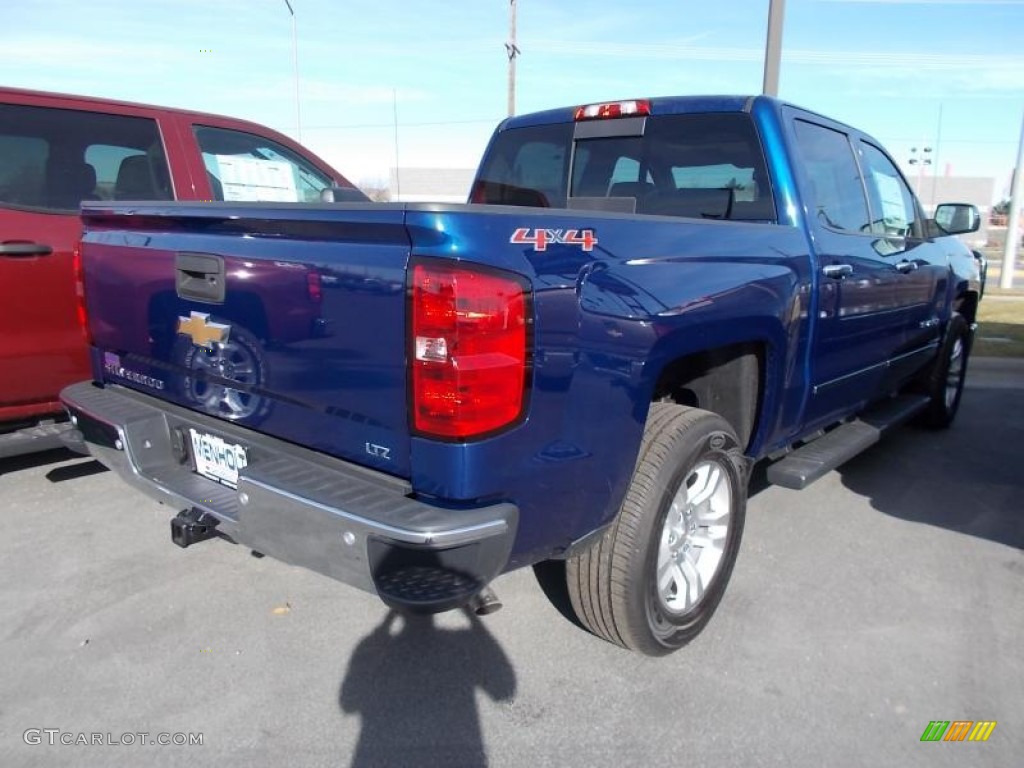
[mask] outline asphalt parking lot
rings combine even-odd
[[[0,462],[0,765],[536,766],[714,765],[719,766],[1019,766],[1024,745],[1024,371],[1021,361],[975,360],[957,424],[942,434],[906,428],[803,492],[760,487],[751,498],[744,543],[729,592],[708,630],[686,649],[662,660],[639,657],[599,641],[565,620],[543,595],[529,570],[496,581],[505,609],[481,620],[457,613],[406,623],[375,600],[323,578],[218,541],[180,550],[168,540],[171,511],[126,488],[91,460],[60,452]],[[992,720],[998,723],[987,743],[920,742],[931,720]],[[202,734],[203,745],[62,745],[60,737],[138,734]],[[27,730],[59,729],[51,746],[46,733]]]

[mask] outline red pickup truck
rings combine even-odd
[[[80,201],[223,200],[227,201],[302,202],[320,201],[323,191],[346,188],[354,199],[361,196],[339,172],[290,138],[255,123],[215,115],[101,99],[0,87],[0,457],[59,447],[65,417],[57,396],[62,387],[90,376],[81,300],[75,290],[76,246],[80,236]],[[292,310],[284,323],[262,329],[266,342],[327,332],[319,316],[320,276],[314,272],[295,273],[287,283],[274,285],[275,302],[291,295]],[[133,329],[145,336],[146,327]],[[261,296],[248,297],[259,304]]]

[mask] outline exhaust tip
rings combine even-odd
[[[479,593],[472,598],[469,604],[469,608],[478,616],[485,616],[496,612],[502,608],[503,604],[494,592],[488,587],[484,587]]]

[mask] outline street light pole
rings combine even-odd
[[[508,59],[508,84],[507,88],[508,112],[509,117],[514,116],[515,110],[516,68],[516,59],[520,53],[516,43],[516,0],[510,0],[509,41],[505,43]]]
[[[918,150],[915,146],[910,149],[911,156],[908,162],[911,165],[918,165],[917,197],[923,205],[923,184],[924,166],[928,165],[932,165],[932,158],[925,156],[932,152],[931,146],[922,146],[920,158],[917,154]],[[931,204],[934,207],[934,186]]]
[[[285,3],[291,16],[292,30],[293,63],[294,67],[295,99],[295,103],[297,134],[298,141],[302,141],[299,84],[299,75],[297,45],[297,34],[296,17],[292,6],[289,0],[284,0]]]
[[[785,0],[770,0],[764,67],[763,88],[763,94],[774,97],[778,97],[779,77]]]
[[[1015,272],[1017,248],[1020,237],[1019,222],[1021,212],[1024,180],[1024,170],[1022,166],[1024,162],[1024,118],[1022,118],[1021,131],[1017,160],[1012,179],[1011,190],[1011,199],[1000,281],[1000,288],[1007,290],[1012,288]]]

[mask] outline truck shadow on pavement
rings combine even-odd
[[[478,688],[495,701],[512,701],[516,692],[516,676],[506,653],[476,615],[465,609],[468,627],[437,626],[437,617],[405,615],[390,611],[380,625],[355,648],[339,691],[339,707],[345,714],[358,714],[361,719],[361,733],[350,763],[355,768],[374,766],[431,765],[488,766],[488,760],[476,704],[476,692]]]
[[[909,426],[900,428],[838,470],[846,487],[856,494],[869,498],[874,509],[901,519],[950,529],[1024,550],[1024,408],[1021,388],[967,387],[956,420],[948,430],[930,431]]]
[[[64,448],[55,449],[0,459],[0,476],[21,471],[72,460],[81,459],[78,463],[59,466],[49,471],[45,476],[52,482],[58,482],[108,471],[104,466],[97,461]]]

